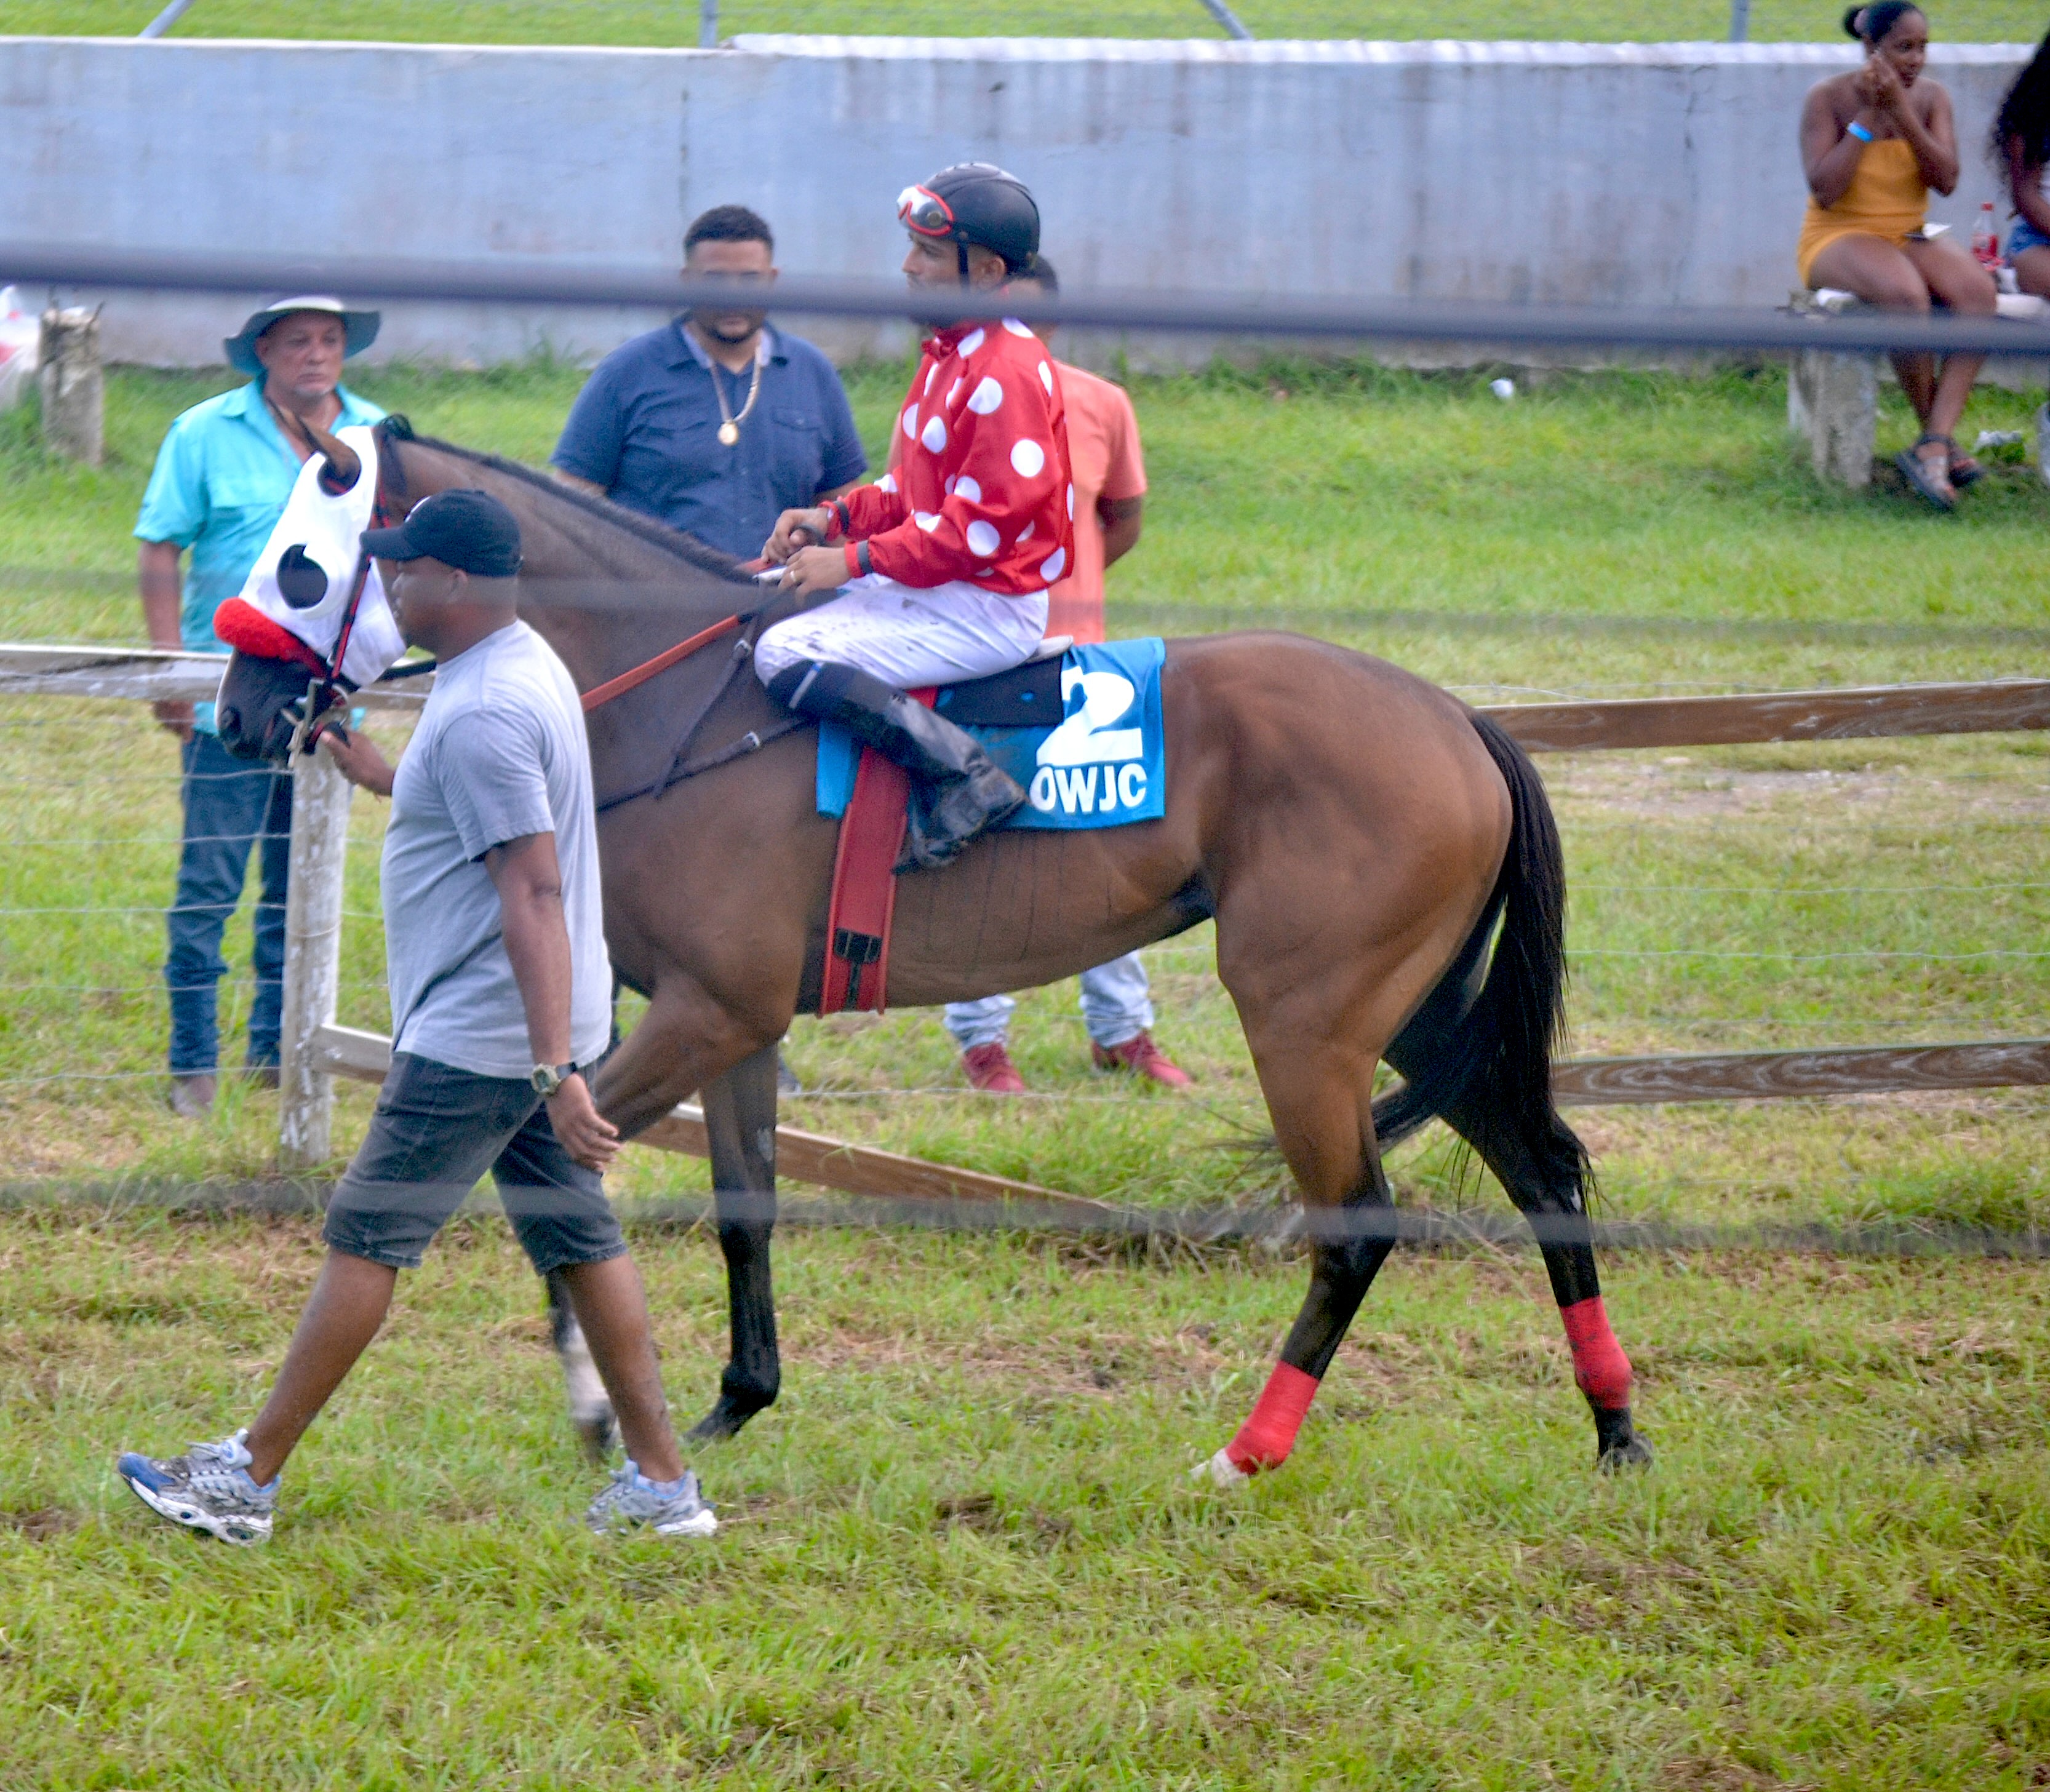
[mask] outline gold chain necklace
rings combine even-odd
[[[729,448],[738,443],[741,431],[740,426],[747,419],[755,406],[760,393],[763,356],[757,352],[749,395],[737,419],[730,409],[723,382],[719,376],[719,363],[711,356],[707,356],[723,421],[717,432],[719,442]]]

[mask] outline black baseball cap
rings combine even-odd
[[[365,530],[361,539],[364,549],[374,558],[403,562],[429,556],[477,578],[502,579],[516,575],[522,564],[520,528],[515,516],[501,501],[480,489],[459,489],[436,493],[423,500],[397,528]]]

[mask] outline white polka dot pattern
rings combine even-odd
[[[849,498],[851,538],[872,540],[876,571],[914,586],[971,576],[982,589],[1031,594],[1073,574],[1077,559],[1070,536],[1078,501],[1062,447],[1061,377],[1044,345],[1015,317],[1003,328],[961,326],[959,343],[935,342],[911,383],[898,421],[905,452],[895,468]]]

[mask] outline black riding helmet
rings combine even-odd
[[[951,240],[957,245],[960,275],[965,285],[968,276],[967,247],[971,245],[984,247],[1003,258],[1007,273],[1015,275],[1029,267],[1039,245],[1039,211],[1029,190],[1015,176],[992,164],[971,162],[945,168],[921,185],[906,188],[898,197],[897,215],[906,228],[926,237]]]

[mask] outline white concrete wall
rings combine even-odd
[[[770,217],[783,267],[807,274],[891,275],[902,251],[890,206],[901,185],[949,161],[998,159],[1035,187],[1047,221],[1046,246],[1071,283],[1561,302],[1777,304],[1789,290],[1803,193],[1793,138],[1802,97],[1812,83],[1855,60],[1855,45],[1262,43],[743,37],[718,52],[0,37],[0,237],[160,247],[419,256],[553,255],[587,263],[673,266],[684,224],[704,206],[740,200]],[[394,307],[380,352],[486,361],[548,342],[577,356],[600,353],[645,321],[637,314]],[[1966,175],[1935,213],[1963,227],[1996,185],[1978,148],[1988,116],[2029,47],[1937,45],[1931,68],[1956,99]],[[244,308],[230,299],[115,296],[105,317],[110,354],[171,363],[219,359],[218,337]],[[840,351],[901,343],[902,332],[805,321],[799,327]]]

